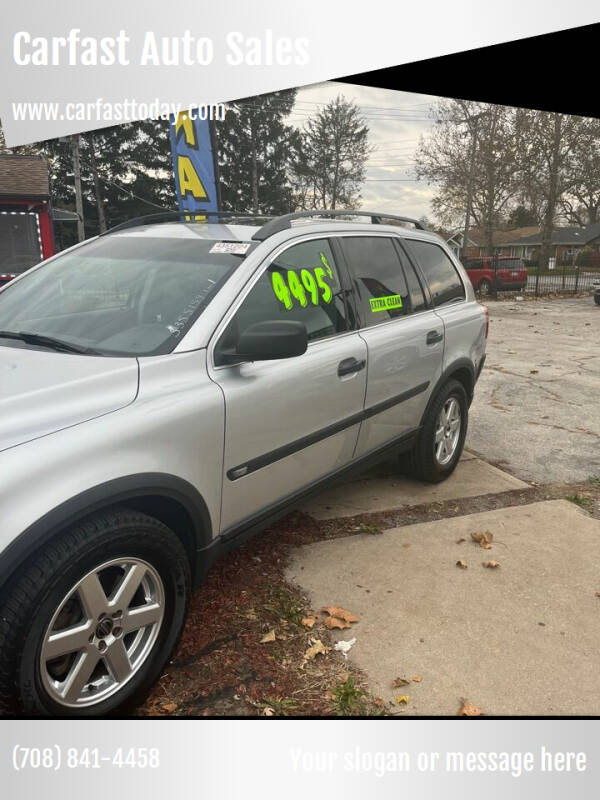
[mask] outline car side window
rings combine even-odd
[[[235,346],[240,335],[253,324],[264,321],[286,319],[302,322],[306,326],[309,342],[346,331],[348,327],[345,296],[334,257],[327,238],[299,243],[285,250],[268,265],[230,322],[218,345],[218,349]]]
[[[431,292],[433,303],[436,307],[452,301],[465,298],[465,288],[456,268],[450,258],[440,246],[430,242],[407,239],[406,244],[419,265]]]
[[[411,312],[411,300],[405,276],[402,267],[399,254],[391,238],[379,236],[339,237],[345,257],[355,281],[356,291],[365,327],[373,326],[393,318],[404,316]]]
[[[407,282],[411,299],[412,312],[425,311],[428,307],[427,301],[424,295],[423,288],[413,266],[409,261],[404,252],[400,249],[402,264]]]

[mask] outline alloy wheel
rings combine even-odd
[[[97,704],[119,691],[142,667],[152,650],[163,622],[165,595],[162,579],[151,565],[141,560],[129,557],[105,562],[82,577],[69,591],[56,610],[45,632],[40,655],[40,672],[43,686],[54,701],[66,707],[77,708]]]
[[[458,401],[455,397],[451,397],[446,400],[443,406],[436,422],[434,445],[434,452],[437,463],[441,466],[445,466],[451,461],[455,454],[459,442],[462,422],[460,405]]]

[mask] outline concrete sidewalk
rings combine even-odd
[[[466,698],[490,715],[575,714],[600,714],[600,600],[594,593],[600,590],[600,524],[568,501],[555,500],[397,528],[378,535],[359,535],[316,543],[297,550],[286,576],[309,594],[314,609],[333,604],[343,606],[361,617],[351,630],[339,631],[337,639],[358,638],[349,658],[366,673],[372,691],[388,701],[399,695],[411,696],[405,713],[421,715],[456,715],[461,698]],[[471,533],[489,529],[495,536],[492,550],[484,550],[471,540]],[[399,689],[391,688],[394,678],[421,675],[424,680]],[[499,569],[486,569],[481,564],[489,559],[501,562]],[[455,566],[458,558],[469,564],[466,570]]]
[[[358,514],[400,509],[406,506],[435,502],[529,488],[527,484],[487,463],[465,451],[459,464],[450,478],[440,484],[428,484],[412,480],[401,475],[395,461],[379,465],[356,479],[342,483],[312,499],[300,509],[319,520],[353,516]]]

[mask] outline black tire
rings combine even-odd
[[[429,408],[419,438],[411,450],[400,457],[400,468],[403,473],[419,480],[432,483],[438,483],[449,477],[454,470],[461,456],[467,431],[468,421],[468,398],[463,385],[457,380],[451,379],[441,388]],[[461,421],[460,433],[454,453],[451,459],[447,464],[441,465],[436,458],[434,449],[435,439],[436,423],[443,407],[451,398],[455,398],[459,404]]]
[[[492,293],[493,289],[492,283],[488,279],[484,278],[479,283],[477,287],[477,291],[481,297],[490,297]]]
[[[189,559],[179,538],[161,522],[144,514],[126,509],[117,509],[108,513],[95,515],[65,532],[42,549],[2,593],[0,613],[0,713],[38,716],[96,717],[109,715],[125,704],[129,706],[141,699],[157,679],[176,646],[185,620],[191,584]],[[160,578],[164,612],[154,640],[133,676],[113,694],[97,703],[79,708],[67,707],[56,700],[46,688],[42,678],[41,655],[44,638],[56,610],[71,590],[85,576],[110,559],[137,559],[149,564]]]
[[[600,305],[600,295],[594,295],[594,300],[596,305]]]

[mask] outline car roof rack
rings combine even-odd
[[[413,224],[416,229],[423,230],[428,230],[418,219],[381,212],[330,209],[303,211],[277,216],[265,214],[255,214],[246,212],[197,210],[187,212],[174,209],[133,218],[108,229],[101,236],[135,227],[164,222],[183,221],[186,214],[202,217],[208,219],[225,220],[231,223],[234,219],[244,222],[262,220],[267,220],[251,238],[256,241],[263,241],[276,233],[292,228],[292,221],[300,219],[310,219],[316,217],[328,218],[351,217],[369,217],[372,224],[383,224],[381,220],[390,220]]]
[[[200,217],[223,219],[229,221],[236,219],[245,220],[272,220],[273,216],[266,214],[253,214],[245,212],[200,210],[194,211],[169,210],[167,211],[136,217],[119,224],[106,230],[101,236],[135,227],[164,222],[179,221],[188,221],[183,218],[187,215]],[[195,220],[188,220],[192,222]]]
[[[292,222],[298,219],[308,219],[312,217],[325,217],[329,218],[344,217],[369,217],[372,224],[383,224],[382,220],[393,220],[412,224],[418,230],[428,230],[419,220],[410,217],[400,216],[383,212],[375,212],[359,210],[329,210],[325,209],[296,212],[272,218],[253,235],[253,240],[262,241],[279,232],[292,227]]]

